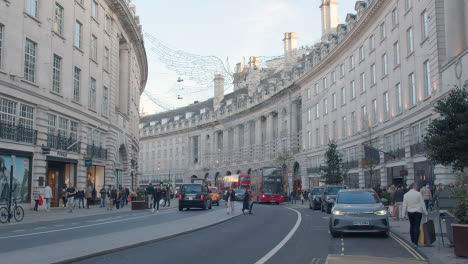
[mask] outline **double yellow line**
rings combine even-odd
[[[397,236],[390,232],[389,235],[397,242],[407,250],[414,258],[418,260],[422,260],[424,261],[425,259],[421,254],[417,252],[414,248],[404,241]]]

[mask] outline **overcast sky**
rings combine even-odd
[[[249,56],[277,56],[283,54],[283,36],[285,32],[297,32],[299,46],[304,45],[309,45],[319,40],[321,35],[320,0],[238,0],[234,1],[216,0],[132,0],[137,8],[137,14],[143,27],[143,31],[152,35],[171,48],[194,54],[207,56],[213,55],[225,61],[228,56],[232,72],[236,63],[242,61],[244,56],[247,61]],[[192,103],[196,100],[203,101],[213,96],[213,91],[197,92],[201,90],[177,84],[178,75],[166,69],[165,65],[159,62],[157,54],[150,49],[151,45],[145,40],[147,51],[149,67],[148,81],[146,86],[146,90],[168,107],[179,107]],[[341,24],[343,23],[347,13],[353,13],[355,0],[341,0],[338,9]],[[144,93],[141,98],[141,106],[147,114],[164,111],[149,100]],[[179,94],[184,98],[181,100],[176,99]]]

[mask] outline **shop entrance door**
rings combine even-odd
[[[59,193],[58,175],[59,175],[57,170],[55,169],[48,169],[48,176],[47,181],[52,191],[52,195],[51,199],[50,204],[51,207],[55,207],[58,206],[58,203],[60,199],[59,195],[60,191]]]
[[[122,170],[120,170],[116,169],[115,172],[114,183],[114,185],[117,189],[122,183]]]

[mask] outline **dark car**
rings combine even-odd
[[[185,208],[189,209],[192,208],[201,208],[205,210],[207,209],[211,209],[212,205],[211,197],[209,192],[208,187],[202,184],[183,184],[180,190],[179,199],[179,211],[181,211]]]
[[[387,201],[384,199],[380,199],[374,190],[349,189],[339,191],[335,204],[332,210],[332,216],[330,217],[329,228],[330,232],[333,237],[337,237],[341,233],[355,233],[359,232],[374,233],[380,233],[387,237],[389,232],[389,225],[387,211],[382,203]]]
[[[341,190],[346,188],[344,186],[328,185],[326,186],[325,186],[321,201],[321,211],[330,214],[338,193]]]
[[[234,189],[236,202],[237,201],[243,201],[245,194],[245,190],[243,189]]]
[[[321,206],[322,196],[324,191],[324,187],[314,187],[309,195],[310,199],[309,200],[309,208],[315,210],[317,210],[321,208]]]

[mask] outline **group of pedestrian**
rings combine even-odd
[[[163,208],[164,207],[170,207],[171,200],[172,196],[172,188],[169,186],[163,187],[165,186],[157,185],[156,188],[151,184],[153,183],[149,183],[149,186],[146,188],[145,193],[146,196],[148,201],[148,208],[155,212],[155,208],[158,213],[159,211],[160,204]],[[161,201],[163,204],[161,205]]]
[[[233,188],[231,188],[227,190],[226,189],[223,197],[225,201],[226,214],[227,213],[228,215],[234,213],[235,209],[236,193]],[[243,199],[243,205],[241,210],[243,214],[248,210],[248,214],[252,214],[253,200],[252,192],[251,192],[249,188],[248,187],[245,191]]]
[[[302,205],[306,202],[308,201],[308,196],[310,192],[307,190],[301,190],[303,191],[297,190],[293,190],[290,194],[291,200],[291,204],[297,204],[297,202],[298,196],[301,200]]]

